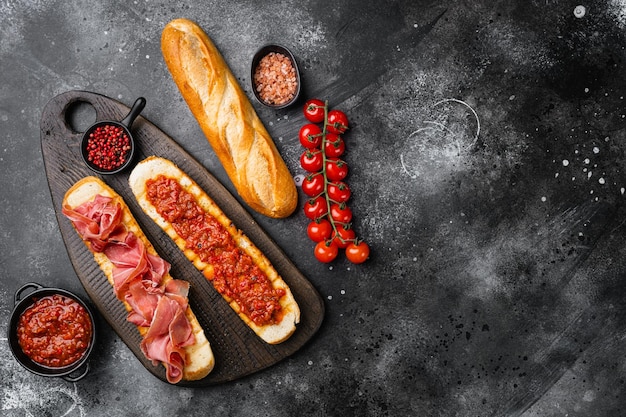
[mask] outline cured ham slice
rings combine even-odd
[[[161,294],[156,292],[151,292],[144,281],[136,280],[128,287],[128,291],[125,296],[124,300],[130,305],[132,309],[129,313],[127,320],[138,326],[147,327],[151,325],[158,302]]]
[[[161,362],[167,363],[167,378],[174,380],[180,378],[183,370],[185,354],[183,348],[194,343],[194,338],[191,326],[185,316],[183,311],[177,301],[166,297],[161,297],[158,302],[151,325],[141,344],[141,348],[147,358],[153,361],[155,365]]]
[[[115,230],[121,226],[122,211],[120,205],[112,203],[112,198],[99,195],[92,201],[84,204],[74,209],[64,206],[61,211],[72,221],[78,232],[84,240],[90,242],[91,248],[94,252],[101,252],[109,241],[109,237],[121,231]]]

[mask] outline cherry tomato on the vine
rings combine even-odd
[[[322,219],[315,220],[308,224],[307,230],[307,234],[312,241],[316,242],[320,242],[326,240],[330,238],[333,231],[330,222],[324,218]]]
[[[344,249],[351,243],[355,240],[356,236],[355,231],[351,228],[346,228],[342,225],[336,226],[336,231],[337,232],[333,231],[331,236],[338,247]]]
[[[326,163],[326,174],[329,180],[334,181],[341,181],[347,176],[348,172],[348,166],[346,162],[340,159],[336,158],[327,158]]]
[[[327,115],[327,130],[332,133],[338,134],[342,134],[347,130],[348,126],[348,119],[343,111],[334,109],[329,111]]]
[[[304,212],[306,217],[312,220],[318,219],[324,216],[328,213],[328,208],[326,200],[323,195],[318,197],[307,201],[304,205]]]
[[[337,246],[333,241],[322,241],[317,243],[314,250],[314,254],[318,261],[324,263],[328,263],[332,261],[337,257],[339,248]]]
[[[304,150],[299,159],[300,165],[307,173],[301,185],[303,193],[309,198],[304,204],[304,214],[310,221],[307,227],[307,235],[315,244],[314,255],[317,260],[324,263],[332,262],[338,255],[339,250],[345,250],[347,259],[355,265],[366,261],[370,253],[370,247],[357,236],[351,225],[353,214],[347,203],[351,197],[351,188],[343,181],[348,175],[348,164],[340,158],[346,151],[346,144],[342,136],[349,127],[348,117],[343,111],[335,109],[330,110],[326,101],[314,98],[306,101],[302,110],[306,121],[300,129],[298,139]]]
[[[345,143],[342,138],[338,135],[333,133],[326,133],[326,140],[324,143],[324,152],[327,157],[338,157],[342,155],[345,151]]]
[[[339,203],[344,203],[349,200],[351,195],[351,191],[348,185],[340,181],[335,182],[328,183],[326,190],[329,198],[333,201]],[[304,188],[304,182],[303,185]]]
[[[324,111],[325,104],[322,100],[318,99],[309,99],[305,104],[303,108],[303,112],[306,119],[313,123],[323,123],[325,115],[325,109]]]
[[[360,241],[362,242],[356,242],[350,243],[347,247],[345,251],[346,257],[349,261],[355,264],[359,264],[365,262],[368,258],[370,253],[370,249],[366,242]]]
[[[323,137],[322,136],[322,131],[319,125],[314,124],[310,123],[312,124],[307,124],[301,127],[299,133],[299,138],[300,144],[304,147],[308,149],[318,148],[321,146]]]
[[[323,164],[323,154],[319,149],[315,149],[311,150],[307,149],[302,154],[300,158],[300,164],[305,171],[313,172],[317,172],[322,170]]]
[[[345,224],[349,223],[352,219],[352,212],[350,208],[344,203],[340,204],[336,203],[332,203],[330,207],[330,215],[332,219],[336,222],[340,223]]]
[[[312,174],[306,176],[302,182],[301,186],[303,191],[307,196],[314,197],[320,195],[324,190],[325,181],[323,174],[320,172]]]

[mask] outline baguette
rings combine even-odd
[[[74,184],[66,193],[63,200],[63,213],[72,220],[71,216],[77,213],[73,211],[85,203],[89,203],[100,197],[111,197],[113,205],[118,204],[121,212],[121,223],[127,232],[132,232],[143,245],[147,254],[158,257],[158,254],[143,232],[122,198],[111,188],[99,179],[95,177],[86,177]],[[184,380],[190,381],[202,379],[212,371],[215,362],[213,352],[201,326],[187,301],[185,291],[184,298],[184,314],[191,326],[193,344],[183,347],[184,354],[182,374],[170,375],[172,372],[165,362],[161,362],[166,369],[168,381],[174,383]],[[106,246],[96,248],[98,242],[93,242],[81,235],[107,279],[115,291],[114,272],[115,266],[107,254]],[[160,284],[164,286],[174,282],[169,272],[169,264],[163,263],[167,265]],[[150,325],[146,323],[136,326],[144,341],[150,329]],[[118,299],[123,303],[130,316],[133,312],[133,308],[126,299],[118,295]],[[81,234],[76,222],[72,221],[73,226]],[[183,281],[176,281],[186,285],[188,290],[188,284]],[[124,261],[131,255],[124,254]],[[153,360],[156,366],[160,361]]]
[[[161,47],[164,60],[180,92],[242,199],[254,210],[269,217],[282,218],[289,216],[296,209],[298,196],[294,181],[274,142],[220,53],[206,33],[195,23],[186,19],[177,19],[168,23],[162,32]]]
[[[143,211],[165,231],[197,269],[208,279],[239,316],[261,339],[270,344],[282,343],[293,334],[300,319],[300,310],[288,286],[261,251],[239,230],[208,195],[188,176],[171,161],[158,157],[151,156],[138,163],[129,176],[129,185]],[[163,181],[172,180],[180,186],[180,194],[189,196],[197,205],[197,211],[193,211],[195,218],[203,219],[199,223],[195,223],[192,229],[203,233],[198,239],[199,244],[194,242],[189,236],[184,236],[185,231],[172,223],[171,212],[167,212],[175,203],[170,200],[172,194],[168,189],[163,200],[155,201],[155,189],[149,190],[149,184],[159,179]],[[271,287],[267,293],[277,292],[274,314],[263,323],[253,319],[256,310],[249,309],[245,297],[238,293],[242,285],[264,285],[266,281]],[[231,244],[227,242],[232,242],[232,252],[245,258],[243,262],[252,261],[260,271],[249,279],[239,278],[247,274],[240,272],[223,272],[227,267],[238,268],[239,263],[229,258],[225,261],[212,259],[214,247],[218,247],[217,252]],[[241,279],[244,284],[230,285],[225,290],[219,282],[230,279]],[[223,234],[211,244],[208,238],[218,232]],[[167,207],[165,211],[157,207],[161,201]],[[210,227],[215,227],[209,232],[203,232]],[[188,204],[185,209],[191,212]]]

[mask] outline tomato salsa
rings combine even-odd
[[[90,344],[93,332],[90,316],[83,306],[73,299],[62,295],[54,294],[38,299],[22,313],[19,319],[17,328],[18,342],[23,352],[31,359],[41,365],[54,368],[68,366],[79,360],[86,352]]]
[[[269,278],[254,262],[252,258],[239,247],[226,228],[221,225],[214,217],[204,211],[196,201],[194,196],[182,188],[176,180],[161,175],[146,182],[147,198],[161,216],[171,224],[176,232],[186,243],[186,248],[192,250],[204,262],[212,265],[214,269],[212,283],[219,293],[232,299],[237,303],[243,313],[259,326],[281,322],[282,314],[279,299],[285,294],[285,290],[274,288]]]

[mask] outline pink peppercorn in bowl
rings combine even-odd
[[[115,174],[121,172],[131,164],[135,153],[135,144],[130,130],[133,122],[141,112],[145,106],[146,102],[145,98],[139,97],[135,102],[127,116],[121,121],[101,121],[94,124],[87,129],[84,134],[81,143],[81,155],[86,165],[94,172],[105,175]]]
[[[301,84],[299,71],[296,60],[291,52],[286,48],[280,45],[272,44],[263,47],[257,51],[252,60],[251,79],[253,92],[257,100],[264,105],[274,109],[280,109],[288,107],[296,102],[300,94]]]

